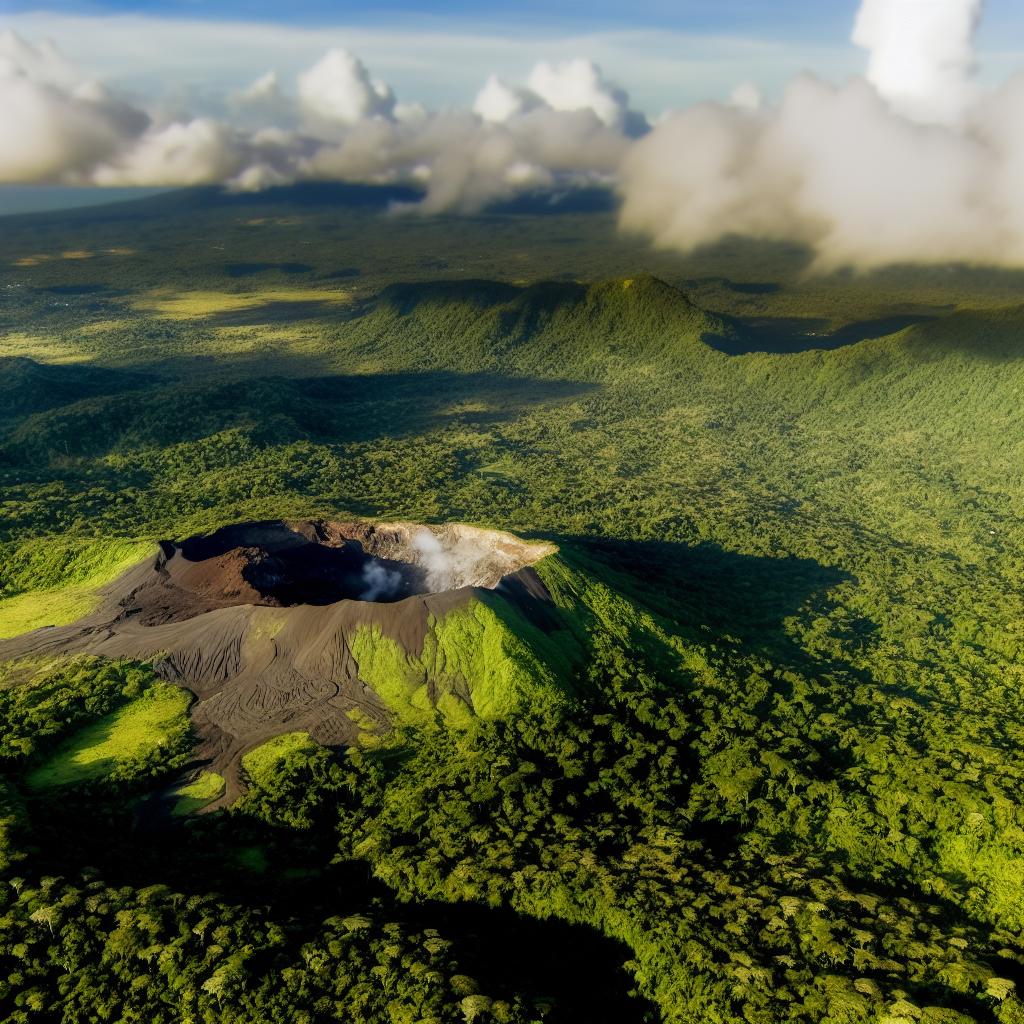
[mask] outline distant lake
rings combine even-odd
[[[53,211],[99,205],[143,198],[170,190],[165,188],[118,188],[74,187],[39,185],[0,185],[0,216],[24,213]]]

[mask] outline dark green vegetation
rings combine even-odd
[[[804,280],[805,253],[733,243],[684,262],[614,238],[607,214],[511,215],[464,221],[387,220],[371,208],[166,196],[104,221],[94,214],[4,224],[0,393],[13,396],[0,415],[0,610],[52,586],[63,569],[80,585],[136,544],[247,519],[352,515],[473,522],[555,541],[561,555],[539,571],[590,650],[568,702],[454,729],[410,721],[378,749],[347,754],[301,747],[268,762],[236,809],[168,824],[153,793],[180,780],[178,747],[60,801],[26,783],[65,743],[153,686],[146,666],[77,663],[10,672],[0,693],[6,870],[0,936],[0,1008],[10,1020],[553,1020],[804,1021],[951,1024],[1024,1021],[1015,986],[1024,985],[1024,587],[1024,449],[1021,275],[945,269]],[[748,350],[766,320],[787,321],[796,335],[904,329],[829,351],[727,356],[708,343]]]

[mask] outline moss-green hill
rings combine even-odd
[[[681,291],[648,274],[589,285],[572,282],[544,282],[520,288],[492,282],[446,282],[392,286],[385,290],[371,310],[351,326],[355,355],[386,358],[389,367],[414,366],[456,367],[461,370],[497,370],[535,373],[542,376],[566,372],[566,351],[572,352],[571,371],[574,377],[588,378],[600,374],[610,364],[679,362],[707,334],[731,336],[736,330],[729,321],[697,306]]]
[[[267,378],[249,375],[225,362],[216,374],[152,377],[126,373],[120,387],[115,371],[78,368],[84,382],[72,387],[71,370],[22,359],[8,360],[11,392],[20,395],[6,439],[0,431],[0,464],[38,464],[47,460],[164,448],[226,431],[242,431],[257,444],[330,437],[353,429],[355,411],[367,404],[368,430],[409,426],[406,409],[400,422],[388,414],[388,404],[414,393],[426,421],[455,387],[485,399],[490,391],[507,394],[514,382],[496,374],[589,382],[646,367],[657,372],[679,372],[724,358],[700,343],[706,335],[729,336],[737,330],[729,321],[701,309],[676,289],[649,275],[589,285],[551,281],[521,288],[494,282],[446,282],[390,286],[353,318],[335,324],[319,357],[338,373]],[[406,376],[410,372],[443,371],[456,376],[435,379],[431,388]],[[535,402],[557,396],[535,389],[522,395]],[[366,372],[387,370],[387,378]]]
[[[498,719],[528,708],[561,703],[573,694],[586,657],[583,630],[568,609],[518,608],[499,591],[475,595],[467,604],[430,619],[420,649],[410,650],[372,625],[357,631],[349,642],[362,681],[369,685],[400,724],[426,724],[436,721],[457,727],[468,724],[473,718]]]

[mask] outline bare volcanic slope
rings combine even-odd
[[[192,716],[199,742],[197,757],[226,778],[225,803],[239,793],[241,755],[275,735],[301,729],[328,746],[352,743],[363,733],[384,731],[396,721],[424,721],[439,716],[456,724],[472,715],[495,717],[538,695],[558,696],[564,681],[565,652],[574,642],[533,564],[555,552],[553,545],[525,542],[509,534],[456,524],[432,527],[395,523],[277,521],[237,525],[179,542],[162,542],[157,556],[133,568],[108,587],[99,610],[71,626],[43,628],[0,644],[0,659],[79,653],[151,660],[160,675],[196,693]]]

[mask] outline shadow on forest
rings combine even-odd
[[[142,889],[158,884],[189,895],[217,894],[235,904],[265,907],[289,935],[293,950],[316,937],[324,919],[363,913],[383,922],[401,922],[418,929],[436,929],[453,944],[460,970],[479,981],[483,991],[496,998],[519,992],[532,999],[551,1002],[546,1024],[571,1024],[583,1020],[597,1024],[651,1024],[659,1018],[652,1005],[633,993],[634,983],[624,966],[632,954],[628,947],[588,927],[555,919],[537,920],[506,909],[466,903],[403,902],[373,876],[365,861],[330,863],[338,845],[329,819],[307,832],[270,826],[251,818],[220,812],[175,824],[164,819],[156,826],[132,827],[130,809],[89,799],[58,815],[46,814],[42,802],[35,808],[40,871],[74,877],[84,868],[94,869],[108,886]]]
[[[482,427],[515,419],[534,406],[570,400],[593,391],[597,385],[581,382],[477,373],[432,372],[294,377],[267,376],[239,379],[231,375],[209,378],[194,372],[197,383],[148,377],[137,367],[131,371],[94,371],[95,379],[80,368],[47,367],[22,358],[9,368],[12,382],[29,380],[37,390],[32,404],[23,407],[25,417],[42,410],[45,415],[13,422],[11,435],[0,450],[0,461],[17,464],[49,455],[97,456],[115,451],[192,442],[232,429],[246,431],[258,444],[283,445],[303,440],[330,444],[368,441],[384,437],[402,438],[455,424]],[[5,389],[4,362],[0,361],[0,393]],[[119,392],[115,384],[120,378],[130,390]],[[19,387],[22,400],[29,394]]]
[[[401,316],[407,316],[422,308],[464,306],[474,309],[482,309],[512,301],[523,293],[523,288],[499,281],[471,279],[437,280],[418,282],[401,282],[388,285],[380,292],[375,301],[377,307],[387,309]]]
[[[362,314],[362,307],[340,303],[334,297],[328,296],[322,299],[272,301],[245,308],[225,310],[197,318],[197,322],[207,327],[230,327],[261,326],[277,324],[292,324],[298,322],[315,320],[348,321]]]
[[[1024,322],[1024,306],[1014,305],[992,309],[963,309],[933,324],[911,332],[907,340],[907,349],[921,359],[942,358],[951,353],[965,354],[978,359],[994,362],[1019,359],[1024,348],[1022,326]]]
[[[114,395],[138,389],[149,384],[146,376],[136,371],[76,364],[43,363],[24,356],[0,356],[0,419],[14,419],[70,404],[89,398]]]
[[[847,664],[805,650],[786,622],[828,604],[830,589],[856,578],[838,568],[825,566],[811,558],[774,558],[731,552],[711,543],[691,547],[671,542],[548,537],[560,545],[562,558],[574,563],[658,618],[669,633],[715,657],[727,653],[769,664],[774,689],[785,694],[790,688],[787,671],[817,680],[823,692],[832,684],[844,689],[863,675]],[[637,629],[629,640],[663,679],[688,685],[676,651],[647,630]],[[807,740],[818,754],[817,773],[822,778],[836,778],[852,764],[852,752],[833,743]],[[732,824],[706,830],[705,842],[726,852],[736,839]],[[771,714],[772,697],[766,694],[749,711],[758,717]],[[742,692],[750,672],[729,673],[730,685]],[[868,634],[877,627],[867,619],[858,624]]]
[[[584,569],[589,569],[627,597],[677,628],[680,633],[727,646],[730,638],[750,650],[770,657],[776,664],[807,665],[809,659],[786,630],[785,621],[841,583],[854,579],[850,574],[808,558],[770,558],[733,553],[709,542],[694,547],[668,541],[634,541],[598,538],[553,538],[569,561],[582,557]]]
[[[783,285],[773,282],[739,282],[726,277],[706,277],[686,279],[683,283],[684,287],[691,288],[712,285],[717,285],[735,293],[741,294],[760,295],[775,294],[783,290]]]
[[[899,332],[909,327],[935,320],[939,313],[910,314],[867,320],[849,324],[828,334],[829,320],[819,318],[771,318],[737,319],[738,335],[732,339],[710,334],[704,339],[709,346],[725,354],[735,356],[758,353],[779,354],[792,354],[815,350],[833,350]]]
[[[38,289],[43,292],[61,296],[114,295],[120,295],[127,294],[123,291],[116,291],[107,283],[90,283],[83,284],[53,285]]]
[[[401,437],[428,432],[455,423],[479,428],[515,419],[531,407],[570,400],[595,391],[596,385],[583,382],[508,376],[490,373],[459,374],[447,371],[305,378],[293,382],[294,405],[282,408],[304,435],[323,442],[366,441],[381,437]]]

